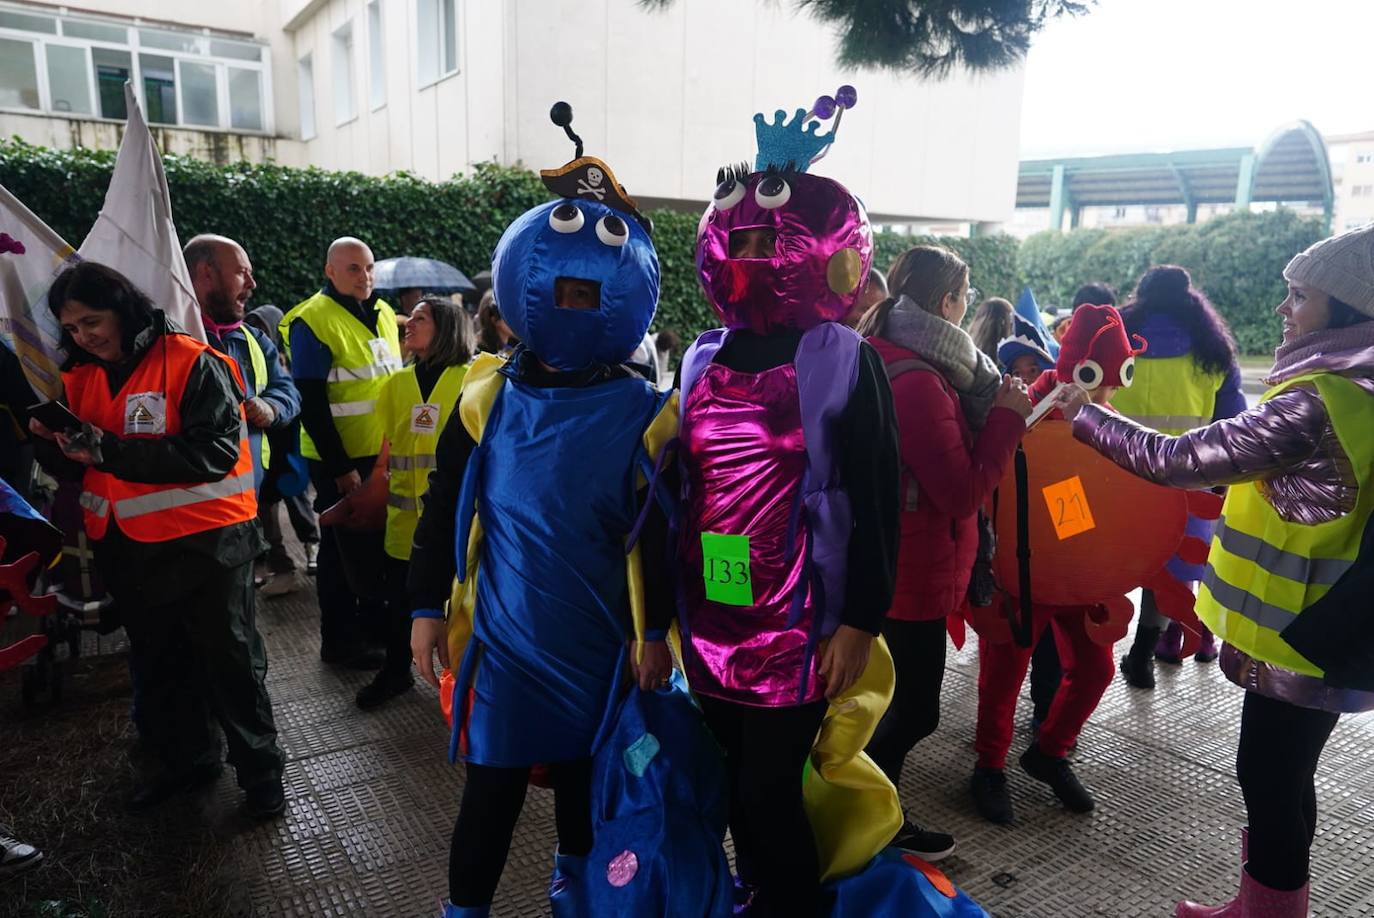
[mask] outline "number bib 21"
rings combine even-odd
[[[702,532],[701,537],[703,556],[703,577],[707,599],[722,604],[740,606],[752,606],[754,601],[750,568],[750,541],[748,536]]]

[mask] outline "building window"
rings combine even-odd
[[[196,31],[140,27],[114,19],[67,15],[47,16],[0,8],[0,108],[46,111],[56,115],[96,117],[123,120],[128,116],[123,90],[124,82],[132,82],[151,123],[252,131],[271,131],[271,110],[265,87],[270,84],[270,61],[262,44]]]
[[[230,97],[230,126],[235,129],[243,130],[262,131],[264,125],[262,87],[261,73],[257,70],[231,67],[228,70],[228,82]]]
[[[356,117],[356,110],[353,81],[354,65],[352,24],[351,20],[332,34],[332,74],[334,89],[334,107],[336,124],[341,125]]]
[[[1355,185],[1351,187],[1351,197],[1365,197],[1374,196],[1374,185]]]
[[[147,118],[150,123],[177,124],[177,114],[175,76],[175,63],[172,58],[147,54],[139,54],[139,61],[143,82],[143,91]]]
[[[102,117],[122,120],[128,118],[127,105],[124,93],[124,84],[132,79],[132,57],[130,52],[100,47],[92,47],[92,56],[96,77],[96,88]]]
[[[94,115],[91,85],[91,71],[87,48],[67,45],[47,44],[45,49],[51,107],[53,111]]]
[[[30,109],[41,109],[37,74],[35,42],[0,37],[0,107]]]
[[[1374,152],[1361,152],[1356,155],[1355,160],[1356,164],[1365,164],[1374,162]]]
[[[301,140],[309,140],[316,137],[315,96],[312,55],[307,55],[298,61],[298,79]]]
[[[369,62],[370,107],[373,111],[386,105],[386,83],[383,28],[382,21],[381,0],[371,0],[367,7]]]
[[[419,87],[426,87],[458,71],[457,38],[457,0],[417,0],[417,71]]]

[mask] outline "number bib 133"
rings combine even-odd
[[[703,577],[707,599],[722,604],[740,606],[752,606],[754,601],[750,568],[750,541],[748,536],[702,532],[701,537],[703,556]]]

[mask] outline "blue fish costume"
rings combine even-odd
[[[646,626],[646,592],[638,537],[651,510],[659,509],[665,533],[668,489],[656,484],[662,458],[677,432],[676,399],[620,366],[642,341],[658,302],[659,268],[650,228],[603,160],[583,156],[581,141],[570,131],[571,110],[559,102],[550,115],[578,145],[574,161],[540,175],[558,199],[533,208],[510,224],[495,249],[492,272],[496,304],[522,344],[508,359],[482,354],[467,373],[454,417],[474,445],[463,470],[454,523],[457,579],[448,612],[449,659],[460,665],[451,690],[453,721],[450,755],[468,763],[470,788],[476,771],[577,766],[582,789],[591,796],[593,838],[615,842],[617,851],[572,856],[557,851],[550,899],[556,916],[593,914],[610,897],[636,915],[651,901],[666,914],[667,889],[698,888],[704,914],[716,901],[728,905],[729,873],[721,846],[725,824],[720,805],[692,806],[719,789],[719,770],[699,769],[700,785],[672,786],[675,763],[700,754],[704,730],[685,692],[670,686],[651,694],[628,688],[632,653],[666,634]],[[665,801],[680,815],[671,833],[692,839],[691,877],[670,876],[663,848]],[[488,915],[489,903],[444,906],[447,918]],[[563,828],[564,786],[554,779]],[[637,825],[657,835],[642,845]],[[565,385],[547,382],[560,374],[578,382]]]

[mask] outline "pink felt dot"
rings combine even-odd
[[[607,879],[612,886],[618,888],[623,887],[632,881],[638,872],[639,865],[637,856],[633,851],[625,850],[611,860],[607,868]]]

